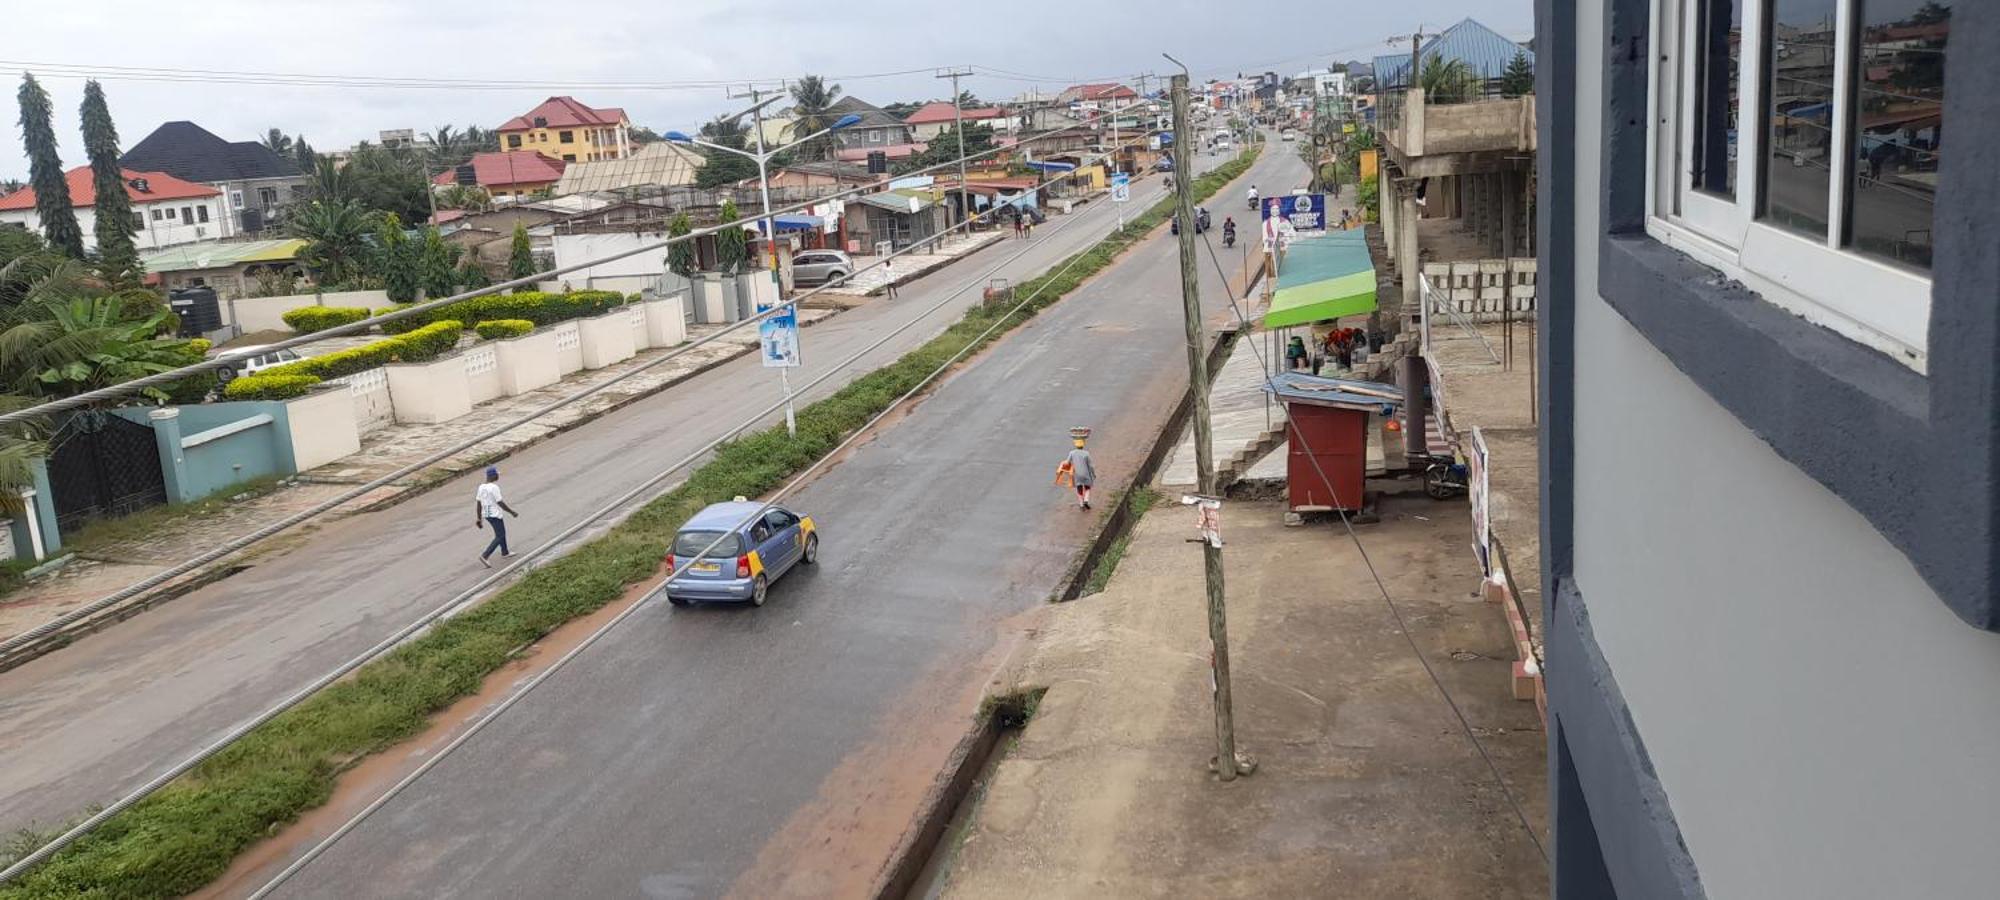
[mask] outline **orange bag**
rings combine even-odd
[[[1065,486],[1073,484],[1074,477],[1072,464],[1067,460],[1058,465],[1054,483],[1058,486]]]

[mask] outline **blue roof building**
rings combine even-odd
[[[1434,59],[1463,61],[1482,80],[1500,79],[1517,54],[1525,54],[1532,65],[1534,58],[1533,50],[1496,32],[1474,19],[1467,18],[1424,41],[1421,52],[1427,64]],[[1407,86],[1410,53],[1375,56],[1372,66],[1378,90]]]

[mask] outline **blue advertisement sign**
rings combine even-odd
[[[801,364],[796,306],[785,306],[781,311],[759,322],[760,348],[763,367],[797,367]],[[759,302],[757,312],[762,313],[771,309],[770,304]]]
[[[1262,217],[1268,219],[1277,216],[1289,221],[1294,229],[1300,231],[1320,231],[1328,228],[1325,194],[1304,194],[1265,198],[1263,205]]]
[[[1129,198],[1129,173],[1120,172],[1112,174],[1110,185],[1111,199],[1115,202],[1127,202]]]

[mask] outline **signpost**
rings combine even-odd
[[[789,368],[801,365],[797,312],[797,305],[786,305],[779,312],[761,321],[759,325],[760,348],[764,368],[779,368],[781,382],[787,402],[785,410],[788,434],[796,434],[796,416],[791,400],[792,393],[789,381]],[[759,302],[757,306],[759,314],[772,310],[773,303]]]
[[[1466,454],[1467,458],[1470,505],[1475,531],[1476,549],[1483,572],[1490,577],[1495,574],[1492,564],[1490,541],[1490,459],[1481,430],[1475,426],[1472,431],[1470,452]]]
[[[1111,199],[1115,203],[1123,204],[1130,200],[1130,177],[1128,173],[1117,172],[1112,174],[1110,184]],[[1122,231],[1126,222],[1122,207],[1118,210],[1118,228]]]

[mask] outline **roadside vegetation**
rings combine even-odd
[[[1145,486],[1134,486],[1125,501],[1127,508],[1123,528],[1098,560],[1079,595],[1085,596],[1101,592],[1108,584],[1129,545],[1132,530],[1136,528],[1140,520],[1161,497],[1157,491]]]
[[[798,412],[796,438],[777,425],[723,445],[680,486],[650,501],[607,533],[530,574],[465,614],[445,622],[262,727],[16,881],[0,887],[0,900],[86,896],[111,898],[177,896],[197,890],[222,873],[237,854],[328,799],[342,770],[423,730],[431,715],[475,691],[521,647],[612,601],[656,574],[671,537],[686,519],[711,502],[768,493],[814,462],[952,357],[996,340],[1110,265],[1126,248],[1166,221],[1172,206],[1165,200],[1130,220],[1124,228],[1017,287],[1017,296],[1034,298],[1016,311],[975,307],[941,335]],[[1255,161],[1254,151],[1194,181],[1197,200],[1211,197]]]

